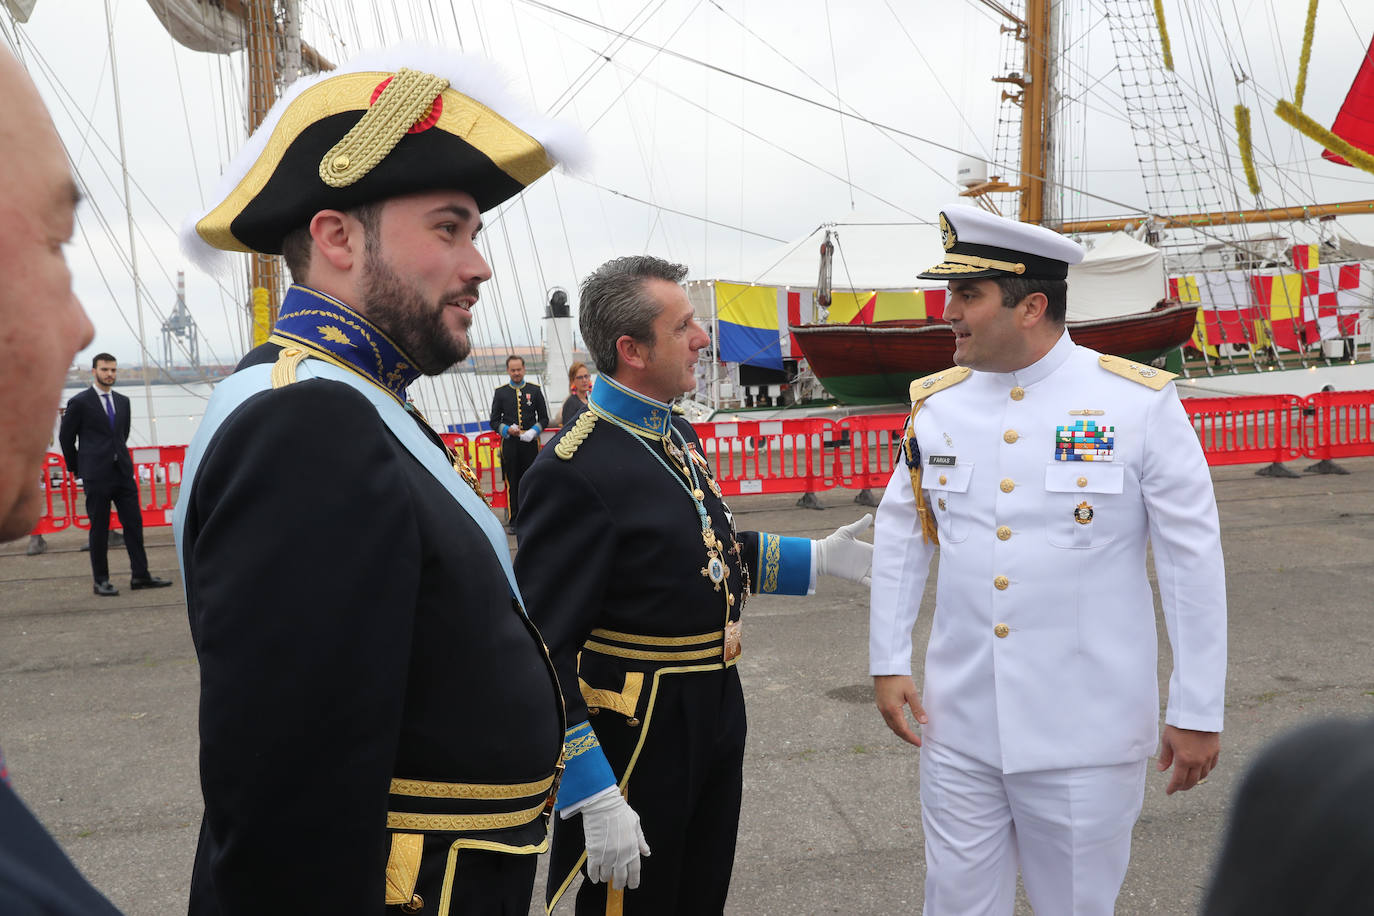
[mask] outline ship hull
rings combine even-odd
[[[904,320],[861,325],[796,325],[790,329],[816,377],[834,398],[848,404],[900,403],[907,401],[909,384],[915,378],[953,366],[954,336],[949,324],[942,321]],[[1191,336],[1195,324],[1196,304],[1177,304],[1153,311],[1114,318],[1067,323],[1074,342],[1104,352],[1146,363],[1181,345]]]

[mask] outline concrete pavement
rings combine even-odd
[[[83,531],[48,536],[49,552],[27,558],[24,540],[0,547],[0,736],[15,787],[97,887],[129,914],[183,912],[200,816],[196,728],[197,670],[180,587],[129,592],[124,552],[111,550],[112,579],[123,591],[117,598],[93,597]],[[914,751],[890,734],[873,707],[867,668],[866,591],[849,583],[825,579],[812,599],[755,597],[748,606],[741,671],[751,715],[745,796],[730,914],[878,914],[920,912],[923,864]],[[1239,773],[1263,743],[1296,724],[1323,716],[1374,716],[1374,630],[1369,613],[1374,536],[1374,458],[1341,462],[1352,474],[1286,480],[1254,476],[1254,467],[1214,469],[1226,551],[1231,622],[1228,715],[1221,765],[1207,782],[1191,792],[1165,797],[1165,776],[1151,771],[1118,913],[1184,914],[1196,911]],[[853,504],[853,490],[820,493],[821,510],[794,509],[795,496],[751,496],[731,499],[740,527],[819,537],[869,510]],[[148,530],[152,572],[176,577],[169,528]],[[1161,624],[1161,684],[1167,681],[1169,658]],[[1031,912],[1022,897],[1017,913]]]

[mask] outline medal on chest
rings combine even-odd
[[[721,554],[721,544],[708,522],[707,526],[703,528],[702,536],[706,551],[706,565],[700,570],[701,574],[712,582],[715,591],[719,592],[730,576],[730,569]]]

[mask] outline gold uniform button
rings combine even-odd
[[[1078,487],[1082,488],[1086,487],[1088,482],[1086,477],[1081,476],[1077,479],[1076,483]]]
[[[999,623],[994,628],[994,634],[999,638],[1006,638],[1010,632],[1009,626],[1004,623]]]
[[[1005,576],[999,575],[994,580],[994,585],[997,590],[1006,590],[1009,586],[1009,579]]]
[[[1015,488],[1015,483],[1009,478],[1001,480],[1000,487],[1001,491],[1005,493],[1011,493]]]
[[[351,164],[350,156],[344,154],[340,154],[333,159],[331,163],[331,170],[337,173],[341,173],[347,170]]]
[[[947,476],[942,474],[938,479],[939,484],[944,485],[948,482]]]
[[[1019,401],[1023,399],[1025,395],[1024,389],[1020,386],[1016,386],[1011,389],[1010,394],[1011,399],[1015,401]]]
[[[997,529],[996,534],[999,539],[1005,541],[1009,539],[1012,535],[1011,529],[1007,526],[1002,526]]]
[[[1003,434],[1004,441],[1008,444],[1013,444],[1019,440],[1019,434],[1014,430],[1008,430]]]

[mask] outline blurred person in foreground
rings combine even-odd
[[[200,673],[200,770],[205,809],[190,890],[194,916],[264,913],[526,913],[561,766],[563,715],[560,692],[541,639],[528,619],[512,571],[507,538],[466,467],[406,398],[409,385],[465,359],[480,286],[492,273],[476,245],[484,213],[546,174],[576,136],[507,99],[503,79],[482,60],[439,50],[400,48],[363,55],[328,73],[294,82],[235,160],[211,209],[186,224],[183,248],[203,262],[223,250],[283,254],[294,279],[272,333],[217,387],[187,456],[175,525]]]
[[[11,541],[29,533],[41,514],[41,489],[34,486],[46,456],[54,414],[72,358],[92,341],[93,328],[74,292],[63,249],[72,237],[78,194],[62,144],[30,78],[6,48],[0,47],[0,130],[0,146],[7,154],[0,164],[0,346],[0,541]],[[0,754],[0,912],[10,916],[117,916],[118,911],[81,876],[62,850],[14,793],[4,759]]]
[[[696,359],[708,341],[681,286],[687,268],[648,255],[610,260],[581,284],[580,330],[600,373],[587,410],[557,434],[527,474],[515,570],[556,665],[567,703],[566,771],[551,855],[547,902],[552,909],[581,869],[587,878],[576,895],[576,912],[661,915],[722,913],[729,888],[743,788],[745,706],[736,665],[742,653],[741,615],[750,594],[810,595],[823,573],[867,584],[872,546],[854,537],[872,522],[868,515],[821,540],[738,530],[695,430],[668,403],[696,387]]]
[[[1005,916],[1013,911],[1018,868],[1036,913],[1109,916],[1126,873],[1133,826],[1142,808],[1147,759],[1160,747],[1158,769],[1173,768],[1165,792],[1189,790],[1218,763],[1226,667],[1226,590],[1217,511],[1206,458],[1168,372],[1075,345],[1065,327],[1068,267],[1082,260],[1082,246],[1050,230],[963,207],[940,214],[945,259],[918,276],[949,281],[945,319],[953,326],[956,366],[913,382],[903,458],[888,484],[877,514],[870,617],[870,666],[878,709],[895,735],[921,748],[919,782],[926,857],[925,916]],[[1174,661],[1161,737],[1155,607],[1145,563],[1150,545]],[[912,680],[912,632],[938,545],[939,572],[921,693]],[[924,733],[917,735],[906,717],[907,706]]]
[[[1374,886],[1368,867],[1374,860],[1374,719],[1354,720],[1337,719],[1303,725],[1271,742],[1261,751],[1245,773],[1230,810],[1228,828],[1202,911],[1203,916],[1319,916],[1374,913]]]

